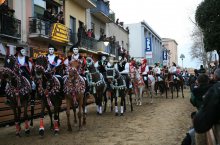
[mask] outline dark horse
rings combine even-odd
[[[72,106],[74,114],[74,121],[75,125],[77,123],[76,116],[76,109],[78,106],[78,111],[79,127],[79,131],[82,127],[82,125],[86,125],[86,118],[85,109],[86,101],[84,97],[85,90],[86,84],[85,86],[85,82],[82,76],[80,76],[76,68],[78,68],[79,64],[79,63],[76,59],[75,61],[71,61],[68,70],[68,75],[64,76],[64,90],[67,108],[66,112],[67,116],[67,121],[68,131],[72,131],[72,129],[70,121],[70,107]],[[81,123],[82,113],[83,115],[83,124]]]
[[[168,73],[168,82],[170,90],[171,90],[172,98],[173,100],[173,93],[175,88],[177,92],[177,97],[178,99],[179,89],[181,89],[182,94],[182,98],[184,98],[183,88],[184,84],[184,80],[182,76],[180,75],[178,75],[174,80],[174,75],[170,73]]]
[[[42,137],[44,134],[44,125],[43,120],[45,112],[45,108],[47,108],[50,117],[51,123],[51,130],[52,128],[54,129],[54,133],[57,134],[59,131],[59,115],[60,109],[62,102],[63,97],[64,99],[62,84],[62,78],[54,75],[53,74],[48,68],[48,61],[46,57],[44,56],[38,56],[40,57],[36,58],[35,65],[35,76],[37,88],[37,93],[41,100],[41,111],[40,124],[39,133]],[[53,106],[54,108],[54,122],[53,124],[52,117],[52,113],[50,108]]]
[[[117,112],[119,111],[118,106],[118,99],[120,98],[121,102],[120,100],[120,115],[123,116],[125,110],[124,109],[125,104],[126,90],[127,88],[125,80],[123,76],[114,68],[107,68],[107,74],[108,82],[109,82],[112,89],[113,89],[113,93],[111,97],[111,111],[113,107],[113,97],[115,101],[115,116],[118,116],[119,113]],[[130,108],[133,108],[132,104],[132,100],[130,100],[131,101],[131,105],[132,107]]]
[[[10,106],[13,111],[14,115],[14,119],[16,127],[16,135],[20,136],[21,126],[20,128],[21,118],[21,108],[23,105],[24,109],[25,131],[26,135],[30,133],[28,120],[28,116],[27,112],[28,104],[31,98],[31,85],[27,78],[26,78],[20,74],[20,72],[18,64],[15,57],[10,55],[11,56],[6,56],[5,60],[5,64],[3,70],[3,78],[5,79],[7,84],[5,90],[8,105]]]
[[[93,62],[92,58],[88,57],[86,59],[87,67],[88,71],[89,71],[86,77],[87,77],[87,80],[89,84],[92,89],[92,94],[94,95],[97,107],[97,114],[101,115],[102,114],[102,110],[103,94],[104,93],[106,88],[106,84],[103,76],[97,69],[94,65],[94,60]]]

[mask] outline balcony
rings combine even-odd
[[[56,23],[52,21],[46,20],[41,19],[33,17],[30,17],[29,20],[29,37],[30,39],[34,39],[42,41],[45,41],[52,40],[56,42],[63,43],[68,43],[70,38],[70,29],[68,28],[64,25],[60,23]]]
[[[90,37],[84,36],[81,37],[81,42],[77,44],[78,40],[78,38],[81,36],[77,34],[79,33],[71,33],[70,38],[70,42],[75,45],[79,45],[81,50],[82,50],[94,53],[107,54],[114,57],[116,56],[116,52],[115,45],[110,43],[109,42],[108,46],[105,46],[103,41],[99,41],[95,39]]]
[[[97,49],[98,53],[103,54],[109,55],[113,57],[116,57],[116,49],[115,44],[111,43],[110,43],[106,46],[103,41],[99,41],[97,44]]]
[[[21,39],[21,21],[17,19],[7,15],[0,13],[0,37],[4,37],[8,38],[17,39],[17,40]]]
[[[97,40],[93,38],[85,36],[81,36],[77,33],[71,33],[70,38],[70,42],[74,45],[79,45],[82,50],[91,51],[89,52],[96,53],[97,51]],[[81,38],[81,42],[78,42],[78,38]]]
[[[97,1],[95,0],[72,0],[81,6],[86,9],[91,8],[95,8],[96,6],[95,2]]]
[[[103,22],[106,23],[108,23],[114,20],[112,18],[113,12],[111,12],[109,8],[109,4],[108,3],[101,0],[97,0],[96,3],[96,8],[94,8],[90,9],[91,13],[97,18]]]

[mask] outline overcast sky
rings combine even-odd
[[[203,0],[110,0],[110,9],[116,13],[116,19],[119,18],[119,21],[123,21],[126,24],[133,23],[137,23],[141,21],[145,20],[158,35],[163,38],[171,38],[176,40],[178,44],[178,58],[182,54],[184,54],[186,58],[184,60],[184,67],[191,67],[198,68],[200,64],[197,60],[192,60],[189,53],[192,42],[190,38],[190,35],[192,32],[194,24],[189,20],[189,17],[194,20],[194,14],[197,6]],[[182,65],[180,58],[179,60],[179,64]]]

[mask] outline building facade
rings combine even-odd
[[[167,49],[168,51],[167,50],[168,60],[168,66],[171,66],[173,61],[175,63],[178,65],[178,44],[174,39],[166,38],[162,38],[162,41],[163,47]]]
[[[131,57],[138,59],[146,58],[148,60],[148,64],[152,65],[157,62],[160,62],[161,65],[163,60],[162,57],[163,53],[162,40],[160,36],[145,22],[143,20],[142,22],[131,24],[126,24],[127,27],[128,25],[129,31],[129,36],[130,52]]]

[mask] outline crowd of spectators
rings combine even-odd
[[[186,136],[182,142],[182,145],[197,145],[196,143],[201,141],[205,142],[205,137],[206,139],[205,133],[209,131],[213,126],[219,123],[220,119],[220,68],[218,64],[215,64],[214,69],[211,71],[206,71],[206,69],[201,65],[199,70],[194,70],[194,75],[192,75],[194,83],[190,83],[191,92],[191,96],[190,101],[193,106],[196,107],[197,110],[193,118],[193,130],[189,133],[188,131]],[[212,75],[208,74],[211,73]],[[209,77],[212,76],[214,77]]]
[[[45,21],[49,21],[53,23],[59,23],[64,24],[64,15],[62,10],[60,10],[57,14],[54,8],[53,10],[51,7],[49,7],[44,11],[43,18]]]

